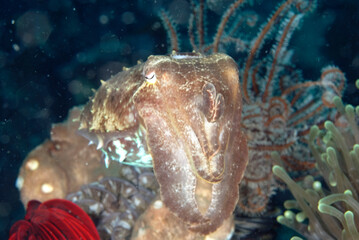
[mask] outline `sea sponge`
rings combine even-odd
[[[79,118],[80,108],[76,107],[70,111],[68,119],[64,123],[54,124],[51,130],[51,138],[40,145],[30,152],[23,162],[16,184],[17,187],[20,191],[22,203],[26,206],[28,202],[33,199],[44,201],[55,198],[65,198],[67,194],[78,190],[83,185],[97,180],[103,176],[103,172],[99,171],[101,168],[101,152],[97,150],[95,146],[88,146],[88,140],[77,134],[79,123],[75,120]]]

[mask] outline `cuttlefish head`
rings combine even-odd
[[[206,234],[215,230],[231,215],[238,199],[238,185],[243,176],[248,159],[246,139],[240,128],[241,112],[241,97],[237,66],[231,58],[224,54],[213,54],[209,56],[193,53],[176,53],[170,56],[150,56],[144,64],[138,65],[111,78],[100,87],[95,96],[85,107],[81,119],[82,134],[97,144],[105,152],[108,159],[133,162],[141,160],[147,163],[152,161],[156,177],[160,185],[161,199],[170,210],[187,224],[191,230]]]

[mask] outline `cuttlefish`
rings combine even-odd
[[[160,186],[161,199],[172,213],[186,223],[191,231],[207,234],[216,230],[224,220],[230,217],[238,200],[238,186],[243,176],[248,160],[248,152],[246,138],[241,129],[241,95],[237,65],[232,58],[224,54],[205,55],[198,53],[174,53],[169,56],[150,56],[147,61],[125,70],[105,81],[85,107],[81,115],[80,133],[102,150],[107,164],[112,160],[135,165],[153,165],[155,175]]]

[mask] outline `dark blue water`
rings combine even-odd
[[[72,0],[24,1],[2,1],[0,9],[0,125],[0,190],[0,239],[6,239],[10,227],[16,220],[23,218],[24,212],[15,183],[20,165],[28,152],[49,137],[50,124],[63,121],[66,117],[68,110],[73,106],[85,103],[91,94],[90,88],[98,88],[100,79],[105,79],[121,70],[123,66],[131,67],[140,59],[145,60],[151,54],[168,54],[167,35],[157,15],[158,10],[165,7],[177,21],[185,23],[188,19],[189,5],[185,0],[164,1],[135,0],[121,1]],[[354,87],[354,82],[359,76],[359,2],[355,0],[322,0],[314,13],[304,19],[301,29],[297,30],[291,41],[290,48],[294,50],[293,62],[300,68],[307,79],[317,79],[320,75],[320,69],[329,64],[335,64],[345,73],[348,80],[344,101],[357,105],[359,101],[359,96]],[[253,7],[262,19],[266,19],[281,1],[258,1],[262,3]],[[207,19],[208,32],[213,32],[219,17],[213,12],[209,15],[217,17],[214,21]],[[279,233],[278,239],[288,239]]]

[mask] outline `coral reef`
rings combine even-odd
[[[321,131],[317,126],[313,126],[310,131],[309,144],[312,153],[316,160],[316,166],[320,174],[320,178],[316,179],[312,176],[307,176],[302,183],[295,183],[288,175],[283,168],[277,165],[273,167],[273,173],[284,181],[288,186],[296,200],[287,200],[284,205],[288,210],[283,215],[278,217],[278,222],[287,226],[297,231],[308,239],[342,239],[347,240],[359,238],[359,234],[358,230],[359,224],[359,151],[359,107],[354,108],[350,105],[344,106],[340,98],[335,96],[334,102],[341,115],[336,121],[336,125],[330,121],[326,121],[324,125],[326,129]],[[277,154],[272,154],[276,161],[281,162]],[[359,88],[359,80],[356,83]]]
[[[307,142],[310,124],[318,124],[321,128],[325,120],[336,118],[332,100],[333,96],[341,96],[346,80],[343,73],[334,66],[325,67],[318,81],[305,80],[300,71],[291,62],[292,51],[288,49],[290,39],[304,17],[316,7],[316,1],[296,0],[283,1],[266,21],[262,23],[255,36],[241,34],[239,30],[254,27],[258,19],[254,12],[238,12],[247,1],[237,0],[223,13],[212,43],[206,42],[205,11],[206,1],[202,0],[198,2],[193,1],[189,27],[189,42],[196,53],[174,53],[169,56],[151,56],[147,61],[115,75],[107,81],[102,81],[102,85],[86,106],[81,116],[80,134],[96,145],[88,147],[86,140],[74,134],[79,122],[68,122],[76,126],[62,136],[63,128],[54,128],[52,139],[31,153],[24,163],[18,182],[24,202],[32,198],[63,197],[84,185],[97,180],[104,175],[100,166],[100,149],[108,169],[131,169],[127,174],[141,175],[143,171],[136,168],[124,167],[116,168],[111,160],[134,166],[154,166],[154,172],[161,188],[161,202],[165,207],[156,209],[154,201],[139,222],[134,234],[139,237],[143,228],[153,229],[151,237],[161,234],[175,234],[177,230],[185,235],[197,238],[197,234],[182,228],[183,222],[190,230],[204,234],[215,231],[223,222],[227,224],[239,197],[238,206],[240,212],[250,216],[257,216],[267,211],[270,197],[284,183],[273,175],[271,170],[274,163],[269,153],[278,151],[277,161],[281,161],[292,177],[300,178],[306,173],[315,171],[313,159],[310,154]],[[86,210],[94,218],[102,238],[128,238],[137,218],[147,207],[155,195],[153,191],[137,188],[138,184],[124,176],[120,178],[105,178],[95,183],[83,186],[80,191],[67,196]],[[161,16],[170,34],[172,49],[180,49],[175,25],[166,12],[162,11]],[[156,227],[168,218],[168,224],[183,221],[173,233]],[[246,137],[249,141],[249,165],[244,173],[248,158]],[[147,221],[157,214],[161,215],[156,222]],[[216,53],[222,51],[232,55],[236,63],[230,57]],[[227,227],[227,237],[232,233],[232,227]],[[36,186],[37,191],[30,190],[30,183]],[[52,175],[56,177],[52,183],[47,182]],[[62,173],[61,163],[68,168]],[[254,224],[248,223],[249,228],[253,228]],[[237,185],[244,177],[238,190]],[[243,106],[240,100],[243,93]]]
[[[103,176],[101,154],[94,146],[88,146],[88,141],[76,133],[80,123],[75,120],[79,118],[80,108],[76,107],[71,110],[67,122],[56,124],[51,128],[51,139],[46,141],[29,153],[22,165],[16,184],[21,194],[21,199],[25,207],[30,200],[35,199],[41,201],[57,198],[64,198],[70,193],[78,190],[83,185],[97,180]]]

